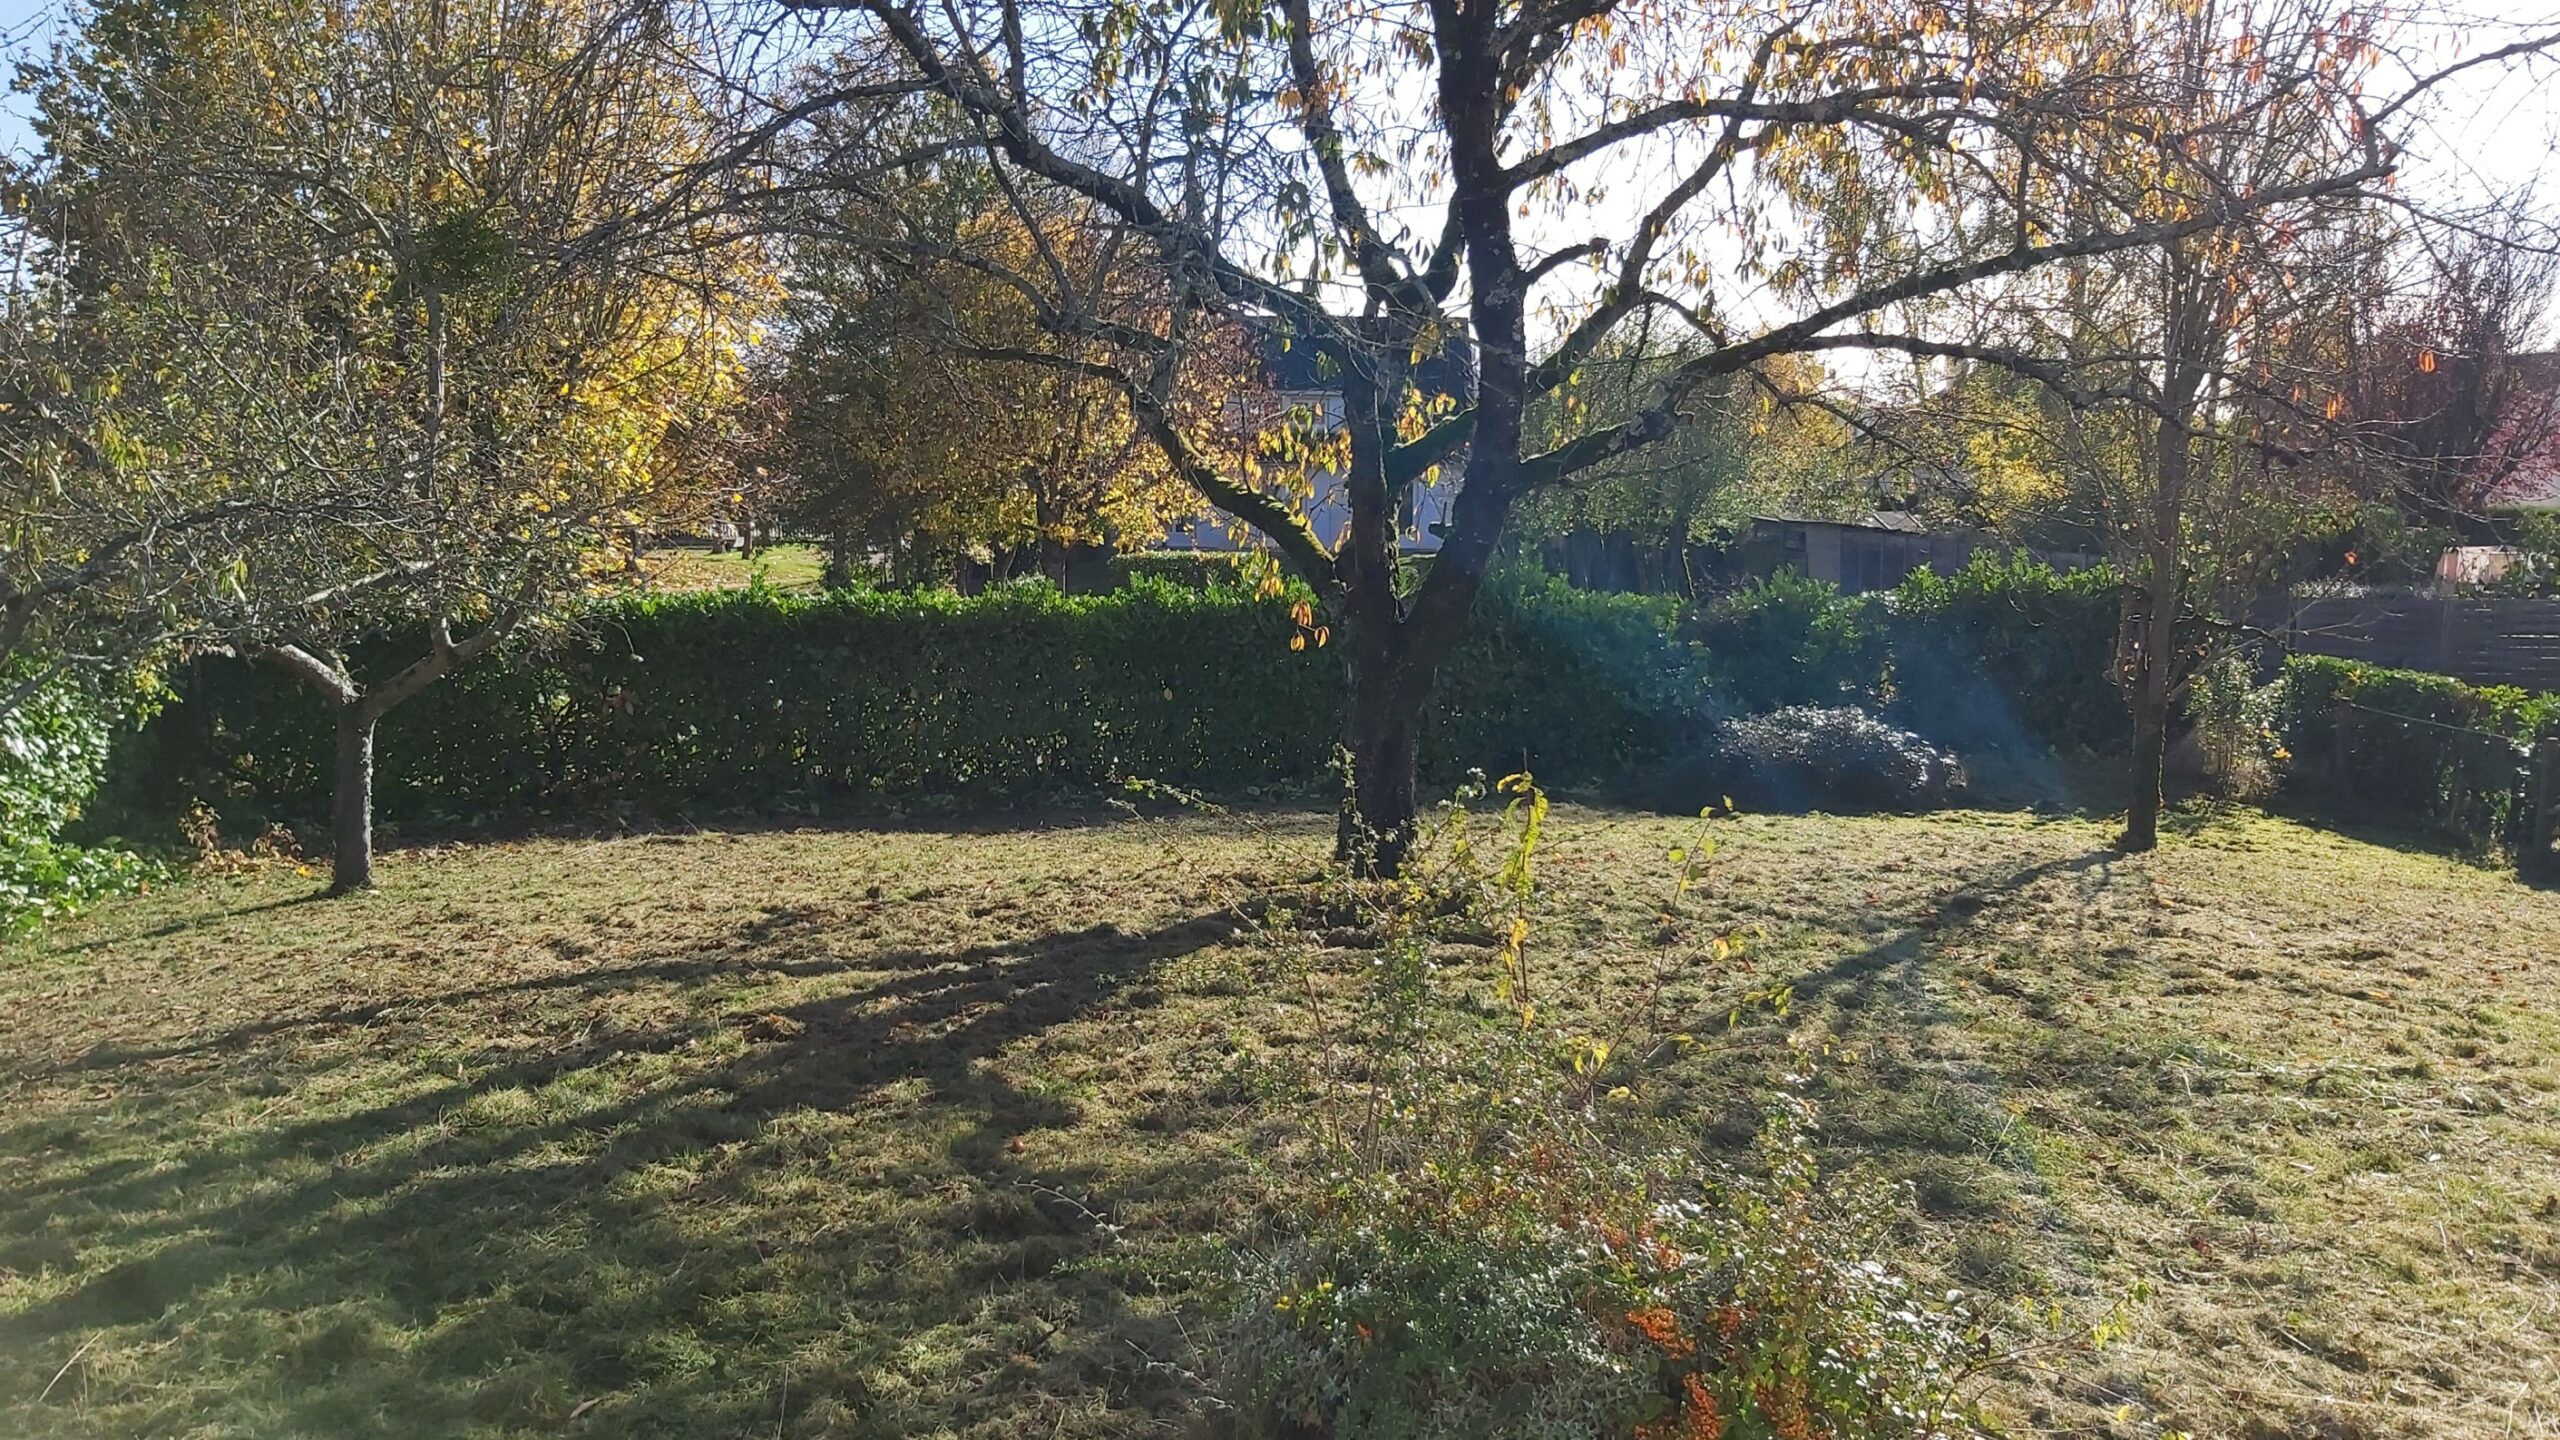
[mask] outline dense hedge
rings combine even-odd
[[[1002,586],[974,597],[928,592],[849,592],[808,599],[742,592],[637,599],[600,606],[561,644],[482,662],[444,681],[386,718],[378,743],[377,812],[389,821],[441,824],[512,815],[820,809],[932,794],[989,799],[1140,777],[1225,791],[1322,782],[1339,735],[1347,683],[1341,647],[1291,648],[1293,598],[1260,599],[1238,586],[1191,588],[1144,578],[1111,593],[1068,597],[1040,582]],[[1467,642],[1446,666],[1423,737],[1427,762],[1442,780],[1473,766],[1533,768],[1561,779],[1609,775],[1673,752],[1693,725],[1681,696],[1697,693],[1661,602],[1530,584],[1488,593]],[[221,659],[196,664],[172,705],[122,764],[127,808],[165,816],[199,797],[218,807],[228,828],[325,814],[329,731],[317,702],[279,677]],[[357,659],[387,671],[404,655],[396,644]]]
[[[2125,744],[2129,723],[2123,697],[2109,672],[2121,615],[2121,590],[2114,573],[2101,567],[2065,573],[2026,559],[2007,562],[1981,556],[1951,576],[1917,569],[1890,596],[1891,712],[1899,722],[1959,748],[2039,746],[2107,751]]]
[[[1728,709],[1749,714],[1786,707],[1874,703],[1884,696],[1889,665],[1887,615],[1881,599],[1848,596],[1829,583],[1784,573],[1694,607],[1682,630],[1703,649],[1710,680]]]
[[[504,816],[822,809],[941,795],[983,800],[1139,777],[1227,792],[1322,783],[1338,735],[1348,685],[1339,648],[1291,649],[1295,595],[1261,599],[1238,585],[1178,582],[1137,569],[1123,589],[1070,597],[1034,581],[978,594],[855,591],[808,599],[747,592],[631,599],[598,607],[564,641],[471,666],[392,714],[380,735],[377,810],[388,822],[448,825]],[[1628,779],[1638,794],[1661,766],[1693,763],[1713,721],[1815,700],[1877,707],[1943,744],[2113,744],[2123,722],[2104,672],[2114,593],[2106,578],[1985,564],[1948,579],[1920,574],[1887,597],[1847,597],[1813,582],[1777,582],[1685,613],[1673,598],[1590,593],[1537,573],[1506,573],[1487,586],[1463,646],[1443,667],[1424,731],[1424,760],[1436,785],[1471,769],[1531,769],[1553,781]],[[177,703],[120,764],[119,810],[163,817],[203,798],[235,829],[325,814],[329,736],[320,707],[298,688],[230,661],[204,660],[180,679]],[[391,643],[358,658],[359,668],[396,669],[413,647]]]
[[[2301,656],[2288,660],[2278,680],[2275,709],[2277,738],[2288,753],[2285,792],[2348,819],[2417,827],[2482,848],[2515,849],[2530,838],[2534,742],[2560,735],[2560,695],[2538,694],[2511,687],[2479,687],[2443,675],[2388,669],[2331,657]]]
[[[1894,590],[1853,597],[1826,583],[1785,574],[1709,601],[1693,610],[1682,629],[1706,651],[1704,663],[1723,710],[1751,715],[1784,707],[1858,705],[1885,708],[1896,722],[1963,749],[2111,748],[2122,743],[2127,713],[2108,670],[2120,616],[2120,588],[2104,568],[2064,574],[2032,560],[2006,561],[1983,555],[1950,576],[1918,569]]]
[[[80,815],[99,785],[127,701],[70,678],[48,682],[0,717],[0,932],[73,909],[99,895],[130,887],[146,876],[147,868],[133,856],[113,846],[93,847],[66,843],[59,836]],[[0,671],[0,684],[14,683],[11,675]]]
[[[749,591],[633,599],[599,607],[567,639],[469,667],[390,716],[380,737],[377,809],[389,823],[440,826],[507,817],[856,809],[929,796],[995,800],[1142,777],[1224,793],[1325,784],[1348,689],[1340,647],[1292,648],[1296,594],[1264,599],[1235,584],[1188,585],[1140,574],[1115,592],[1071,597],[1035,581],[982,593],[850,592],[805,599]],[[2127,726],[2107,669],[2118,605],[2111,577],[1984,561],[1949,577],[1920,572],[1885,596],[1853,597],[1800,581],[1767,586],[1685,612],[1671,599],[1583,592],[1550,577],[1506,575],[1487,587],[1464,645],[1443,667],[1423,739],[1430,784],[1444,786],[1468,769],[1530,769],[1554,781],[1618,780],[1630,797],[1679,804],[1685,781],[1715,768],[1728,721],[1806,702],[1863,704],[1940,746],[2119,748]],[[2560,699],[2308,656],[2288,663],[2270,706],[2292,794],[2345,815],[2432,830],[2484,848],[2516,846],[2529,826],[2530,743],[2560,732]],[[208,659],[178,678],[180,699],[126,749],[114,807],[122,824],[210,801],[231,831],[326,814],[330,735],[321,707],[296,686],[233,662]],[[42,864],[73,855],[45,845],[94,775],[103,722],[33,710],[61,735],[36,748],[24,728],[3,738],[22,759],[0,777],[19,879],[0,874],[0,909]],[[387,671],[411,656],[393,644],[359,659]]]

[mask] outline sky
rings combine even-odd
[[[2532,189],[2546,211],[2560,217],[2560,179],[2543,185],[2543,174],[2560,166],[2560,61],[2479,67],[2449,82],[2409,130],[2409,153],[2403,168],[2403,192],[2435,205],[2465,206],[2489,195]],[[2422,72],[2514,41],[2525,34],[2560,32],[2560,0],[2418,0],[2405,14],[2413,47],[2404,58],[2409,71]],[[0,54],[40,54],[65,30],[74,0],[0,0]],[[16,151],[32,143],[26,120],[27,96],[0,94],[0,151]]]

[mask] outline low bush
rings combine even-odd
[[[1270,917],[1280,966],[1302,976],[1316,1042],[1296,1107],[1324,1181],[1281,1183],[1241,1268],[1218,1354],[1246,1434],[1274,1436],[1469,1437],[1929,1436],[1964,1428],[1957,1393],[1973,1322],[1962,1310],[1926,1300],[1876,1258],[1901,1195],[1889,1187],[1834,1184],[1815,1166],[1812,1109],[1791,1094],[1773,1113],[1753,1162],[1720,1161],[1650,1115],[1639,1057],[1671,1043],[1631,1015],[1605,1027],[1615,1046],[1551,1020],[1548,988],[1525,948],[1544,800],[1522,782],[1505,782],[1516,798],[1497,837],[1469,834],[1463,810],[1444,820],[1406,885],[1362,890],[1336,878],[1318,908],[1364,913],[1378,940],[1349,975],[1325,969],[1341,951],[1303,942],[1286,913]],[[1454,913],[1501,936],[1499,961],[1475,974],[1434,961],[1431,931]],[[1708,836],[1680,853],[1674,908],[1698,891],[1715,845]]]
[[[1723,723],[1712,730],[1703,751],[1673,773],[1674,804],[1683,809],[1701,808],[1727,799],[1753,809],[1791,811],[1814,809],[1914,811],[1942,806],[1965,788],[1965,775],[1957,757],[1916,733],[1896,727],[1856,708],[1793,707]]]
[[[14,930],[75,909],[103,895],[132,889],[152,873],[145,862],[118,848],[72,844],[60,838],[65,827],[77,820],[99,784],[118,725],[119,706],[114,698],[67,677],[44,685],[0,718],[0,931]]]
[[[2272,698],[2273,726],[2288,762],[2283,791],[2343,817],[2421,828],[2483,850],[2514,849],[2530,838],[2533,748],[2538,739],[2560,735],[2560,696],[2506,687],[2473,686],[2447,676],[2389,669],[2332,657],[2296,656],[2285,663]]]
[[[1244,1275],[1225,1346],[1254,1433],[1429,1440],[1439,1437],[1676,1437],[1736,1435],[1927,1436],[1955,1432],[1966,1325],[1960,1314],[1925,1304],[1902,1276],[1870,1258],[1884,1247],[1898,1197],[1889,1189],[1849,1189],[1820,1175],[1804,1108],[1790,1101],[1763,1132],[1760,1168],[1720,1164],[1681,1150],[1655,1150],[1637,1164],[1598,1140],[1499,1136],[1491,1153],[1449,1151],[1434,1173],[1345,1184],[1310,1206],[1294,1235],[1258,1257]]]

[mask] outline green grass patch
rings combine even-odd
[[[1236,914],[1269,880],[1312,868],[1329,830],[1321,816],[1023,820],[1005,827],[713,832],[444,848],[387,855],[379,894],[321,903],[282,865],[112,901],[0,956],[0,1435],[45,1437],[1161,1435],[1213,1418],[1200,1384],[1219,1238],[1290,1177],[1289,1116],[1261,1103],[1273,1058],[1307,1040]],[[2008,1372],[1987,1398],[2019,1433],[2490,1437],[2560,1426],[2560,971],[2560,898],[2468,866],[2243,815],[2201,819],[2155,857],[2113,857],[2100,824],[2008,814],[1734,820],[1703,914],[1664,925],[1665,854],[1695,822],[1560,810],[1532,952],[1547,991],[1600,1012],[1674,960],[1659,1009],[1702,1042],[1639,1079],[1635,1100],[1743,1144],[1776,1073],[1815,1064],[1830,1146],[1911,1188],[1898,1243],[1932,1281],[2090,1317],[2143,1288],[2126,1340]],[[1714,962],[1712,937],[1731,926],[1756,937],[1740,961]],[[1491,951],[1452,943],[1448,963],[1489,968]]]

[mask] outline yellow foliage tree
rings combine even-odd
[[[888,552],[913,574],[951,549],[972,553],[1002,573],[1033,564],[1061,579],[1068,552],[1086,546],[1143,547],[1201,509],[1200,499],[1138,423],[1126,394],[1105,376],[1022,357],[1051,343],[1030,298],[988,271],[872,264],[822,240],[794,257],[807,289],[793,312],[791,342],[744,403],[767,417],[760,443],[745,446],[742,463],[779,484],[775,501],[799,522],[831,536],[841,568],[861,546]],[[1235,449],[1257,380],[1245,336],[1226,336],[1220,361],[1190,366],[1166,404]],[[1102,230],[1062,224],[1039,236],[1007,210],[970,213],[955,226],[952,242],[1004,269],[1038,263],[1033,248],[1045,243],[1062,266],[1088,265]],[[1115,274],[1141,308],[1154,276]]]
[[[83,310],[81,362],[106,377],[89,388],[106,467],[188,472],[207,494],[256,485],[290,497],[303,524],[241,553],[206,604],[199,636],[269,660],[323,695],[338,717],[337,890],[369,885],[372,734],[381,715],[532,618],[579,595],[585,554],[646,495],[667,437],[723,402],[769,287],[695,171],[724,134],[687,40],[656,7],[576,0],[279,0],[164,13],[142,4],[109,8],[39,83],[65,282]],[[423,654],[377,679],[359,674],[347,652],[356,639],[424,633]]]

